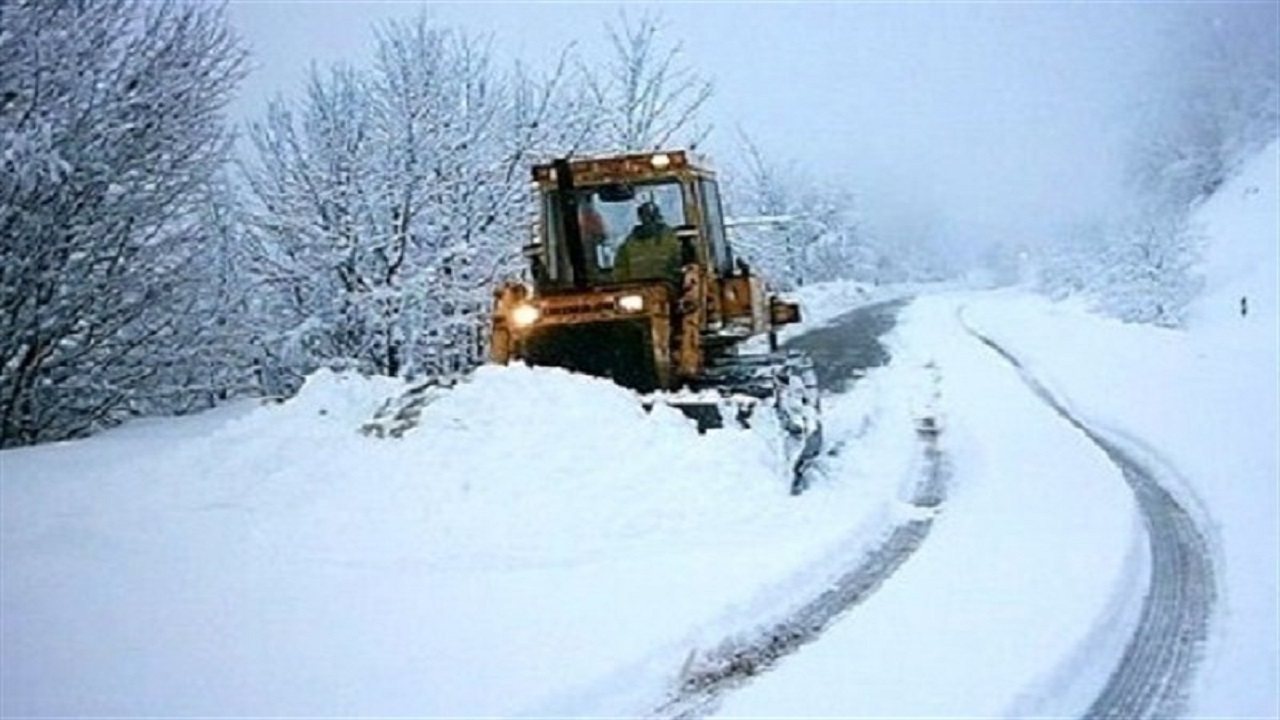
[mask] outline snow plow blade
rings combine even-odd
[[[782,441],[783,452],[791,475],[791,494],[798,495],[807,487],[806,472],[821,450],[823,440],[820,416],[820,396],[811,360],[804,353],[792,352],[733,357],[713,368],[698,381],[699,389],[656,394],[646,399],[646,408],[659,401],[680,411],[697,423],[699,432],[728,428],[749,429],[762,422],[775,425]]]

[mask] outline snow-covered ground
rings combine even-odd
[[[1196,716],[1280,716],[1277,583],[1278,507],[1277,157],[1274,145],[1197,214],[1212,236],[1207,289],[1186,332],[1121,324],[1019,291],[927,292],[909,306],[886,341],[894,357],[826,407],[828,442],[844,444],[804,495],[792,498],[768,434],[734,430],[700,435],[674,410],[644,414],[631,394],[606,382],[551,369],[487,368],[425,408],[420,426],[400,439],[372,439],[356,431],[401,384],[320,372],[296,398],[279,405],[241,404],[191,418],[138,422],[87,440],[0,453],[0,716],[627,715],[647,713],[667,699],[688,659],[781,618],[823,589],[901,521],[922,511],[906,502],[921,470],[914,420],[939,412],[951,486],[925,543],[878,591],[810,645],[725,699],[718,712],[736,716],[975,716],[1079,714],[1099,688],[1133,627],[1148,573],[1144,531],[1125,482],[1099,449],[1029,392],[1009,364],[966,332],[964,322],[1001,343],[1082,419],[1140,442],[1169,464],[1175,494],[1206,525],[1221,584],[1208,649],[1189,708]],[[810,326],[889,291],[844,286],[804,290]]]
[[[890,521],[890,498],[913,463],[909,383],[868,383],[865,395],[832,403],[828,421],[837,434],[862,434],[865,450],[829,469],[832,479],[797,500],[768,434],[732,430],[703,436],[678,412],[664,407],[646,415],[632,394],[603,381],[551,369],[490,368],[427,407],[419,427],[400,440],[375,440],[355,432],[385,398],[403,389],[391,382],[319,373],[287,404],[234,408],[194,418],[135,424],[86,441],[7,452],[3,456],[3,710],[5,715],[504,715],[617,704],[637,713],[663,698],[669,680],[688,654],[784,612],[816,591]]]

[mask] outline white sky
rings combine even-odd
[[[689,63],[717,86],[708,117],[716,128],[707,146],[713,157],[726,157],[740,125],[771,155],[809,165],[818,176],[852,181],[880,232],[932,232],[957,245],[978,245],[994,240],[1031,240],[1063,219],[1104,206],[1114,197],[1123,122],[1141,97],[1139,79],[1151,73],[1152,49],[1181,9],[1173,3],[700,3],[625,4],[631,14],[658,7],[667,21],[667,39],[684,43]],[[445,23],[492,34],[499,54],[532,62],[550,61],[568,41],[579,41],[587,55],[603,52],[604,23],[618,18],[618,3],[452,3],[231,0],[231,17],[253,48],[258,69],[246,84],[237,115],[255,117],[273,93],[297,88],[310,61],[361,60],[371,47],[370,24],[388,18],[410,16],[425,4]]]

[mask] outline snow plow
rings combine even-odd
[[[698,423],[699,430],[753,426],[766,413],[782,432],[788,460],[794,471],[793,492],[801,491],[803,470],[821,449],[819,395],[811,361],[801,354],[778,350],[777,329],[800,320],[800,307],[768,291],[765,280],[734,254],[728,239],[715,174],[685,150],[562,159],[531,169],[540,211],[534,241],[524,248],[531,281],[503,283],[495,292],[490,360],[552,366],[606,378],[641,393],[648,407],[659,401],[674,406]]]

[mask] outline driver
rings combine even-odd
[[[614,265],[614,276],[621,280],[662,279],[678,282],[681,276],[681,250],[674,231],[664,220],[657,205],[651,200],[641,204],[637,211],[639,221],[619,248]]]

